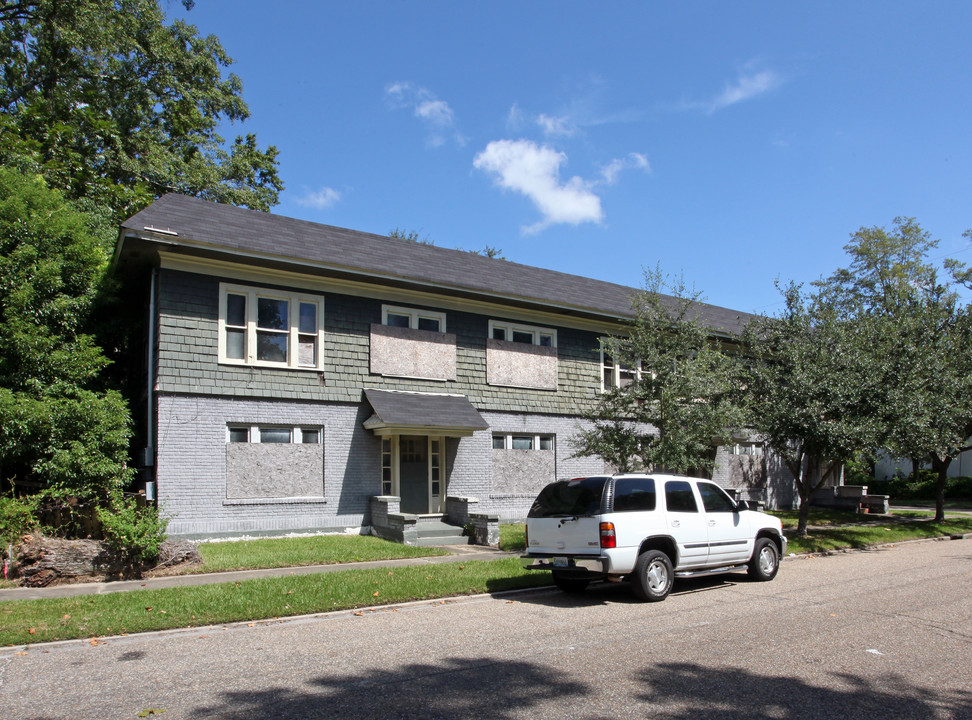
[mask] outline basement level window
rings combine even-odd
[[[227,430],[227,443],[283,444],[320,444],[322,435],[322,427],[260,426],[228,425]]]
[[[554,435],[550,434],[498,433],[494,433],[492,439],[492,449],[497,450],[533,450],[550,451],[554,450]]]

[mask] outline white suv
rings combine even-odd
[[[520,557],[526,569],[552,570],[554,583],[565,592],[581,592],[593,579],[630,580],[636,596],[646,601],[661,601],[669,594],[675,576],[746,569],[753,580],[772,581],[788,545],[779,519],[750,509],[746,502],[734,502],[721,487],[709,481],[673,475],[649,474],[628,474],[562,480],[552,483],[541,491],[528,514],[526,553]]]

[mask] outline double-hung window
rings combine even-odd
[[[320,370],[322,366],[321,350],[323,342],[323,298],[305,294],[233,285],[222,283],[220,287],[219,338],[219,361],[223,363]]]
[[[606,347],[602,345],[601,350],[602,384],[602,391],[606,392],[616,389],[625,389],[636,383],[640,379],[642,372],[641,361],[637,362],[634,367],[627,367],[618,362],[611,356]]]

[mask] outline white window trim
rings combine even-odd
[[[504,437],[504,451],[514,449],[512,445],[513,441],[513,437],[528,437],[532,438],[533,446],[531,450],[523,450],[524,452],[539,451],[541,438],[546,438],[551,440],[552,448],[542,452],[554,452],[556,449],[556,435],[552,433],[509,432],[495,432],[491,434],[493,438]],[[499,451],[499,448],[492,449]]]
[[[238,423],[228,423],[226,431],[226,444],[261,444],[260,435],[260,429],[271,429],[287,430],[291,433],[289,443],[266,443],[270,444],[315,444],[320,445],[323,441],[323,426],[303,424],[294,426],[269,423],[252,424]],[[231,442],[230,437],[230,430],[243,429],[248,430],[248,438],[246,442]],[[318,439],[316,443],[303,443],[303,431],[316,432]]]
[[[609,354],[602,341],[600,348],[600,381],[602,393],[608,392],[621,387],[620,381],[622,371],[632,373],[636,382],[640,381],[644,371],[640,359],[635,368],[628,368],[624,367]],[[607,387],[604,382],[605,372],[611,370],[613,386]],[[606,355],[612,358],[612,368],[606,367],[605,360]]]
[[[552,339],[549,347],[557,348],[557,331],[552,329],[529,325],[495,320],[489,320],[488,329],[488,338],[494,338],[494,329],[504,329],[506,337],[504,341],[512,342],[513,332],[529,334],[532,336],[532,344],[540,347],[540,336],[548,336]]]
[[[324,298],[299,292],[289,292],[220,282],[218,333],[218,363],[223,364],[301,370],[320,372],[324,367]],[[257,299],[262,297],[288,300],[290,328],[286,331],[288,335],[288,361],[283,363],[256,359],[257,317]],[[246,296],[246,357],[242,359],[227,358],[226,338],[227,298],[229,294]],[[317,346],[316,364],[312,366],[299,364],[299,336],[315,334]],[[300,303],[316,305],[317,325],[316,333],[299,333]]]
[[[382,304],[382,325],[388,325],[388,314],[403,315],[409,317],[409,327],[413,329],[419,329],[419,319],[433,319],[439,321],[439,332],[446,333],[446,314],[443,312],[425,310]]]
[[[765,444],[761,442],[752,441],[750,442],[739,442],[726,446],[730,455],[757,457],[761,456],[765,454]],[[743,452],[742,448],[748,448],[750,452]]]

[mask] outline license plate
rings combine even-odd
[[[552,565],[555,567],[568,567],[569,563],[568,558],[564,557],[552,557]]]

